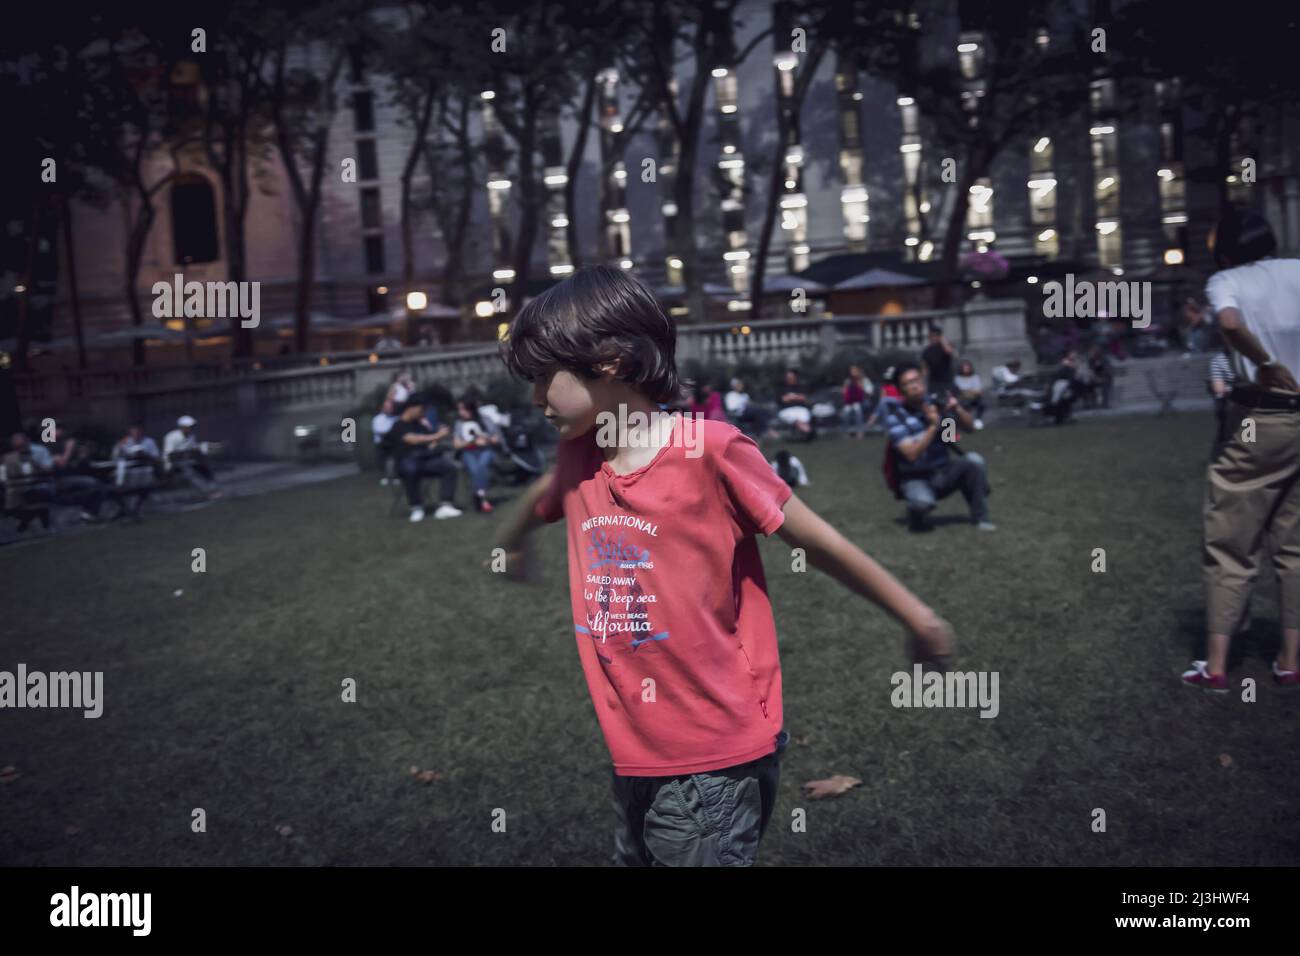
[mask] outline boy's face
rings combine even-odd
[[[579,437],[595,426],[598,413],[617,404],[612,388],[611,376],[607,370],[598,380],[589,380],[565,369],[558,369],[537,377],[534,383],[533,404],[544,411],[546,418],[557,429],[561,441]]]

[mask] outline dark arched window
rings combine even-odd
[[[201,176],[189,175],[178,178],[171,190],[171,206],[175,262],[179,264],[214,262],[218,257],[218,239],[214,193],[207,181]]]

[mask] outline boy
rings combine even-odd
[[[778,532],[790,546],[804,549],[809,562],[880,605],[910,630],[916,659],[939,660],[950,654],[952,634],[946,622],[804,505],[772,469],[754,442],[731,424],[663,413],[659,405],[678,401],[680,385],[675,364],[675,329],[645,285],[620,268],[601,266],[583,270],[529,302],[512,323],[501,354],[512,373],[534,383],[534,401],[561,436],[556,466],[526,491],[502,542],[512,576],[523,576],[525,536],[540,523],[567,518],[571,599],[579,656],[612,760],[616,817],[615,862],[622,865],[751,865],[773,809],[785,734],[776,634],[756,537]]]

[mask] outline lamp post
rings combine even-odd
[[[419,317],[427,306],[428,300],[426,293],[418,290],[412,290],[407,292],[405,304],[407,312],[406,344],[410,346],[415,345],[417,341],[416,329]]]

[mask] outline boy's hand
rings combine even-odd
[[[497,545],[505,549],[505,576],[511,581],[527,581],[529,577],[529,563],[526,549],[522,547],[512,549],[505,545]],[[494,558],[483,561],[483,567],[493,570]]]
[[[948,622],[933,614],[910,628],[911,633],[908,643],[910,657],[913,663],[934,662],[942,665],[952,656],[955,637],[952,627]]]

